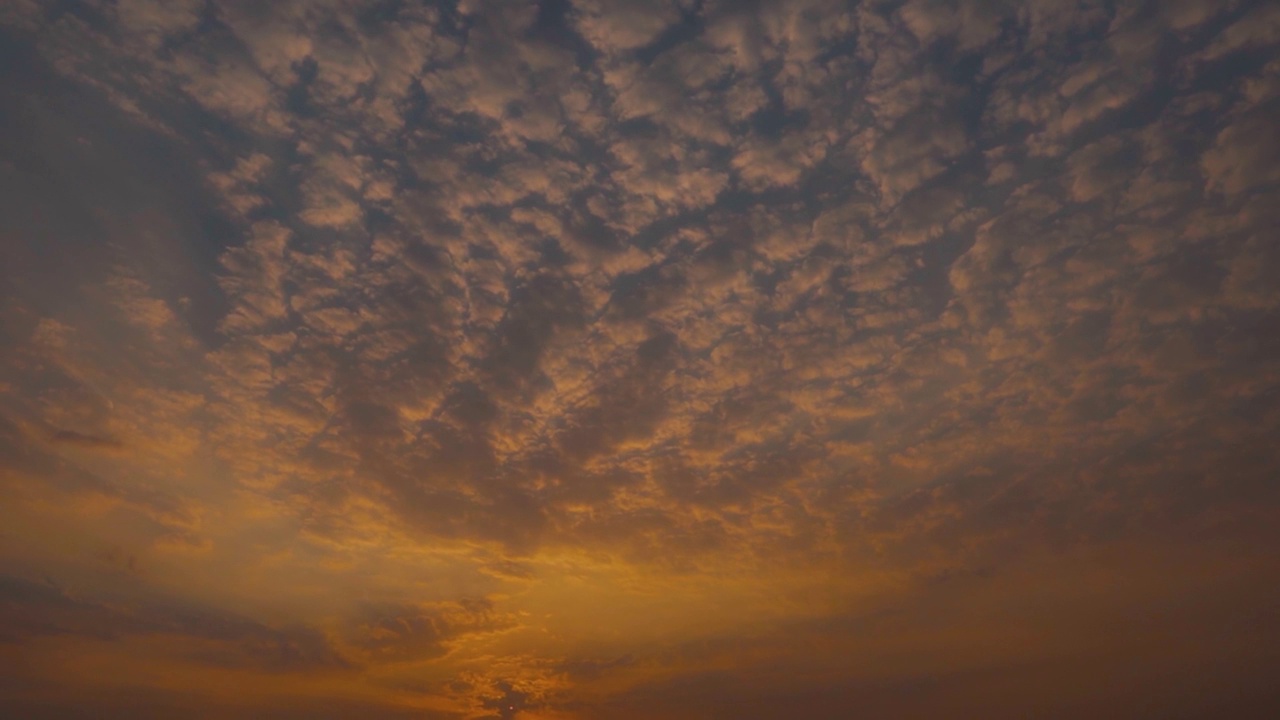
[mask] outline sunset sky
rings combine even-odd
[[[0,0],[0,717],[26,719],[808,720],[1029,719],[1245,720],[1280,717],[1280,38],[1280,2],[1248,0]]]

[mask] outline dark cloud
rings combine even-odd
[[[50,436],[50,440],[56,443],[65,444],[93,449],[113,450],[122,448],[123,444],[115,438],[84,433],[71,430],[56,430]]]
[[[247,712],[267,712],[274,718],[302,720],[306,719],[341,720],[354,717],[370,717],[394,719],[456,720],[462,716],[455,713],[399,708],[389,704],[351,699],[327,698],[323,701],[294,698],[278,702],[261,703],[245,697],[214,701],[185,692],[148,688],[85,688],[73,698],[61,693],[59,683],[35,682],[23,679],[21,688],[6,693],[0,707],[15,715],[36,720],[87,720],[91,718],[159,720],[176,716],[195,716],[230,720]]]
[[[319,630],[301,625],[274,628],[231,614],[160,600],[114,602],[74,596],[50,581],[40,582],[5,575],[0,581],[0,595],[7,609],[2,633],[7,642],[23,642],[35,637],[50,635],[88,636],[103,639],[118,639],[129,636],[168,635],[211,641],[192,650],[195,659],[206,664],[275,672],[304,672],[322,668],[340,668],[349,666]]]

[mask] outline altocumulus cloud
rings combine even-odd
[[[28,711],[73,688],[120,717],[202,706],[219,718],[245,712],[470,718],[784,717],[923,716],[941,709],[990,717],[1266,715],[1277,638],[1275,569],[1280,369],[1280,204],[1280,10],[1265,1],[784,0],[391,0],[309,1],[13,0],[0,9],[0,213],[0,489],[0,597],[17,620],[0,625],[0,655],[22,682],[0,685],[0,706]],[[1105,674],[1120,672],[1131,691],[1108,691]],[[100,672],[125,655],[116,683]],[[50,718],[78,712],[60,699]]]

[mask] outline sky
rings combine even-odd
[[[1011,718],[1252,719],[1280,714],[1280,707],[1280,121],[1280,3],[1248,0],[4,0],[0,19],[0,716],[37,719],[255,718],[473,720],[685,720]]]

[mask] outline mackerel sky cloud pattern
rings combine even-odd
[[[0,4],[0,679],[0,715],[36,718],[397,718],[574,720],[648,718],[1273,718],[1280,643],[1280,236],[1280,6],[1260,0],[278,0],[10,0]]]

